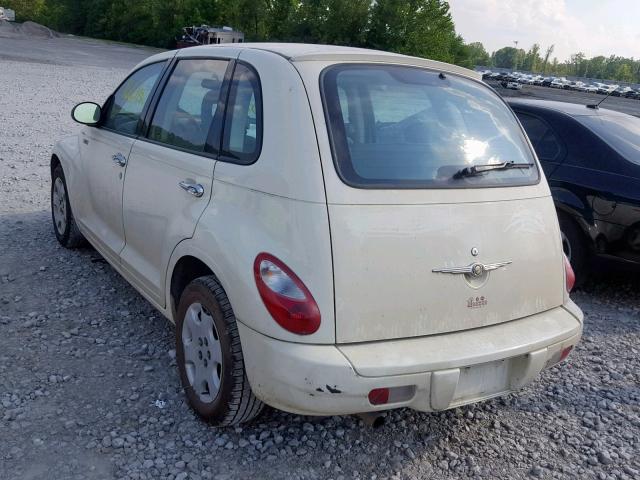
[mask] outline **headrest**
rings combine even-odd
[[[213,90],[217,90],[220,88],[221,84],[220,80],[217,78],[206,78],[201,81],[201,86],[206,89]]]

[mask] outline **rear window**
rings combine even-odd
[[[413,67],[386,65],[341,64],[327,68],[321,76],[322,93],[336,168],[343,181],[352,186],[362,188],[462,188],[528,185],[538,182],[539,174],[531,150],[512,112],[495,93],[481,83],[455,76]],[[500,164],[505,162],[535,164],[529,169],[492,170],[475,176],[454,179],[453,175],[463,168],[480,165]]]
[[[610,116],[595,115],[591,116],[580,116],[576,118],[602,138],[608,144],[628,160],[640,165],[640,118],[629,116]]]

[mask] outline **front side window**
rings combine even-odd
[[[262,139],[262,108],[260,84],[256,73],[248,66],[237,63],[230,89],[223,136],[223,155],[238,163],[247,164],[254,162],[258,157],[260,152]]]
[[[224,77],[228,62],[221,60],[179,60],[164,89],[151,122],[148,138],[166,144],[197,152],[204,152],[215,117],[221,92]]]
[[[137,131],[139,120],[150,95],[159,79],[161,73],[164,67],[164,62],[149,65],[142,68],[131,75],[116,91],[111,98],[103,117],[102,126],[108,129],[121,133],[129,135],[135,135]]]
[[[538,182],[539,173],[530,148],[513,114],[497,95],[484,85],[458,76],[406,66],[341,64],[330,67],[323,72],[321,80],[323,98],[337,171],[345,183],[360,188],[453,188],[527,185]],[[530,168],[514,168],[488,171],[478,175],[460,177],[455,174],[466,167],[506,163],[530,165]]]

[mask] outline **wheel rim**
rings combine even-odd
[[[54,220],[54,223],[59,234],[62,235],[65,233],[67,224],[67,209],[66,190],[62,180],[59,176],[54,183],[52,198],[52,208]]]
[[[562,243],[563,250],[569,261],[570,262],[572,258],[572,252],[571,245],[567,237],[563,231],[561,231],[561,235]]]
[[[218,333],[211,315],[200,303],[193,303],[188,308],[182,325],[182,341],[184,353],[186,374],[190,385],[200,400],[205,403],[210,403],[214,401],[219,391],[222,374],[222,351]]]

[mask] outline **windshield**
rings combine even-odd
[[[492,170],[470,177],[454,178],[455,173],[466,167],[513,162],[517,164],[535,164],[533,154],[513,114],[494,92],[481,83],[455,76],[413,67],[389,65],[361,65],[342,64],[326,68],[321,79],[323,96],[336,167],[343,181],[352,186],[363,188],[458,188],[525,185],[536,183],[539,178],[538,168]]]
[[[627,116],[618,115],[612,116],[595,115],[575,117],[598,135],[614,149],[628,160],[636,164],[640,165],[640,118],[627,115]]]

